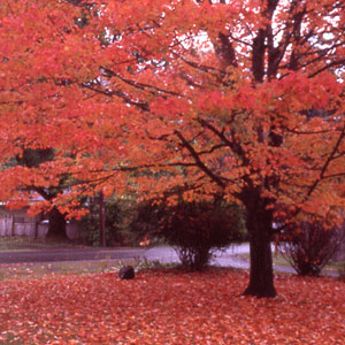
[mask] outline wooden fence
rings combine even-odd
[[[4,209],[0,209],[0,237],[17,236],[25,236],[35,238],[43,238],[47,235],[48,229],[48,221],[43,221],[38,217],[30,217],[26,214],[26,210],[18,210],[12,211]],[[67,223],[66,227],[66,231],[67,235],[70,239],[75,239],[79,237],[79,225],[76,221],[72,221]]]

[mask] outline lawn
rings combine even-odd
[[[45,263],[27,263],[5,264],[0,264],[0,280],[17,279],[24,279],[28,280],[35,279],[39,279],[48,275],[52,277],[55,275],[68,275],[72,274],[76,275],[88,273],[107,272],[116,270],[122,262],[119,260],[86,260],[84,261],[68,261]],[[134,259],[131,263],[135,264]]]
[[[12,251],[23,250],[27,251],[41,249],[47,249],[62,248],[60,247],[67,248],[81,248],[86,247],[68,240],[64,241],[58,240],[60,241],[45,239],[47,238],[39,238],[37,239],[24,236],[18,236],[16,237],[0,237],[0,251],[4,252],[5,251]]]
[[[248,280],[247,272],[225,269],[211,269],[205,273],[187,273],[176,270],[167,270],[141,271],[133,281],[120,281],[115,273],[96,273],[80,275],[45,275],[39,279],[6,279],[0,282],[0,344],[108,344],[125,345],[136,344],[145,345],[174,344],[178,345],[285,344],[343,344],[345,337],[345,283],[329,278],[301,278],[289,275],[278,275],[275,282],[280,296],[273,299],[260,299],[240,296]]]
[[[345,266],[345,261],[330,261],[322,270],[322,275],[335,275],[344,274]],[[289,267],[293,268],[289,262],[283,255],[279,254],[274,254],[273,257],[273,264],[277,266]],[[237,254],[236,257],[242,260],[250,262],[250,257],[249,253],[243,253],[241,254]]]

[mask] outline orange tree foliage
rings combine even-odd
[[[158,272],[139,273],[136,279],[131,281],[120,281],[114,274],[44,277],[39,280],[10,280],[1,282],[0,303],[0,342],[4,344],[141,344],[169,344],[173,345],[188,344],[284,344],[288,345],[307,344],[341,344],[345,336],[345,326],[344,283],[324,278],[315,279],[299,278],[291,276],[278,276],[277,280],[280,296],[274,299],[238,298],[247,278],[245,273],[225,270],[204,273]]]
[[[273,233],[272,225],[275,220],[284,226],[287,219],[302,217],[317,217],[329,223],[339,222],[339,211],[344,205],[344,82],[344,2],[340,0],[309,1],[259,0],[211,1],[146,0],[142,1],[26,0],[21,2],[3,1],[0,10],[0,108],[0,152],[2,164],[2,198],[25,202],[27,191],[35,187],[45,188],[59,184],[62,176],[68,176],[66,184],[71,190],[49,201],[65,212],[78,207],[78,196],[101,190],[107,194],[124,192],[129,185],[147,193],[160,193],[175,186],[183,188],[186,200],[220,192],[246,209],[251,248],[251,274],[247,294],[259,296],[275,296],[270,243]],[[33,168],[11,165],[14,156],[21,156],[25,149],[54,148],[54,159]],[[143,172],[132,174],[137,168],[147,169]]]

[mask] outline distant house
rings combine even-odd
[[[15,210],[10,210],[6,208],[4,203],[0,203],[0,237],[9,236],[26,236],[34,238],[43,238],[47,235],[48,229],[49,221],[45,219],[40,215],[33,217],[27,215],[27,208],[23,208]],[[77,221],[69,221],[66,226],[66,230],[68,238],[73,239],[77,239],[79,236],[79,227]]]

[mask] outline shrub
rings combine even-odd
[[[281,236],[279,246],[279,251],[290,263],[299,275],[306,275],[319,276],[324,266],[332,260],[344,239],[344,233],[342,229],[325,229],[321,223],[315,223],[313,224],[304,222],[296,226],[290,234]]]
[[[139,207],[137,219],[133,222],[132,227],[140,236],[144,236],[148,234],[152,237],[162,239],[167,243],[175,247],[183,265],[193,270],[201,270],[206,266],[212,256],[215,249],[220,249],[227,246],[232,242],[239,241],[244,237],[244,224],[240,208],[236,206],[230,205],[223,201],[216,200],[212,202],[180,202],[174,206],[170,206],[163,204],[156,205],[152,202],[148,202]]]

